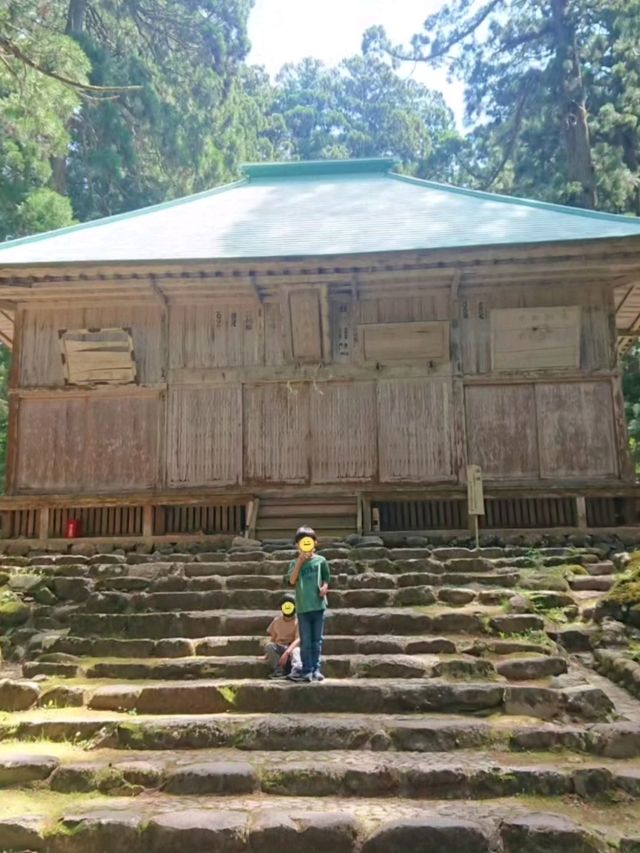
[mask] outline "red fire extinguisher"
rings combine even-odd
[[[79,520],[75,519],[68,519],[66,523],[65,532],[65,538],[72,539],[78,538],[80,534],[80,524]]]

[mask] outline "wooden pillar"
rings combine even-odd
[[[39,540],[45,540],[49,538],[49,533],[50,511],[49,507],[43,507],[39,510],[38,523],[38,536]]]
[[[10,511],[3,511],[1,514],[1,539],[8,539],[12,537],[13,531],[13,513]]]
[[[577,523],[578,528],[583,529],[587,529],[588,525],[587,522],[586,499],[583,495],[576,497]]]
[[[142,528],[143,537],[146,543],[151,544],[153,540],[153,524],[154,508],[152,504],[148,504],[143,507],[143,530]]]

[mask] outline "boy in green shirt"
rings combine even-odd
[[[320,668],[325,611],[328,605],[327,600],[328,585],[330,580],[330,568],[326,559],[316,554],[317,537],[313,529],[301,526],[295,534],[294,542],[298,550],[298,557],[291,562],[286,577],[288,584],[295,587],[296,605],[301,648],[302,672],[289,675],[290,680],[303,683],[325,680]]]

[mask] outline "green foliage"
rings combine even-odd
[[[297,159],[355,158],[377,156],[393,156],[401,170],[409,174],[443,180],[454,180],[452,154],[460,144],[451,112],[440,95],[411,79],[403,79],[382,59],[372,56],[355,56],[330,69],[317,60],[309,58],[296,65],[286,65],[277,77],[273,107],[275,114],[281,117],[283,128],[281,139],[276,141],[280,155]]]
[[[256,137],[261,127],[247,120],[253,104],[251,93],[244,94],[241,64],[249,48],[246,29],[250,0],[189,0],[111,0],[98,8],[87,6],[74,25],[72,34],[91,62],[91,82],[100,86],[129,87],[117,99],[86,101],[72,128],[73,139],[63,177],[78,217],[83,220],[139,207],[220,184],[236,176],[239,161],[263,154]]]
[[[453,0],[425,21],[424,30],[415,36],[409,48],[393,47],[379,26],[365,33],[364,47],[368,52],[447,66],[450,73],[466,83],[466,119],[472,129],[459,156],[471,185],[535,198],[604,209],[639,212],[638,165],[638,123],[640,91],[636,48],[640,34],[640,0],[591,0],[577,4],[568,0]]]
[[[47,69],[50,73],[85,81],[89,70],[89,62],[81,49],[63,32],[60,4],[49,6],[26,0],[25,2],[4,4],[0,11],[0,239],[21,236],[30,232],[70,224],[72,220],[70,201],[49,187],[53,174],[53,158],[65,156],[71,143],[69,125],[80,102],[78,93],[58,80],[40,72],[3,48],[6,42],[19,45],[20,50],[35,64]]]
[[[551,622],[558,624],[562,624],[567,623],[570,621],[566,611],[562,608],[551,608],[544,611],[544,616]]]

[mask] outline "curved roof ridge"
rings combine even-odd
[[[388,172],[388,177],[412,184],[455,194],[515,205],[561,213],[618,222],[622,220],[635,222],[640,225],[640,218],[629,214],[617,214],[605,211],[593,210],[555,203],[504,194],[466,188],[401,174],[396,172]]]

